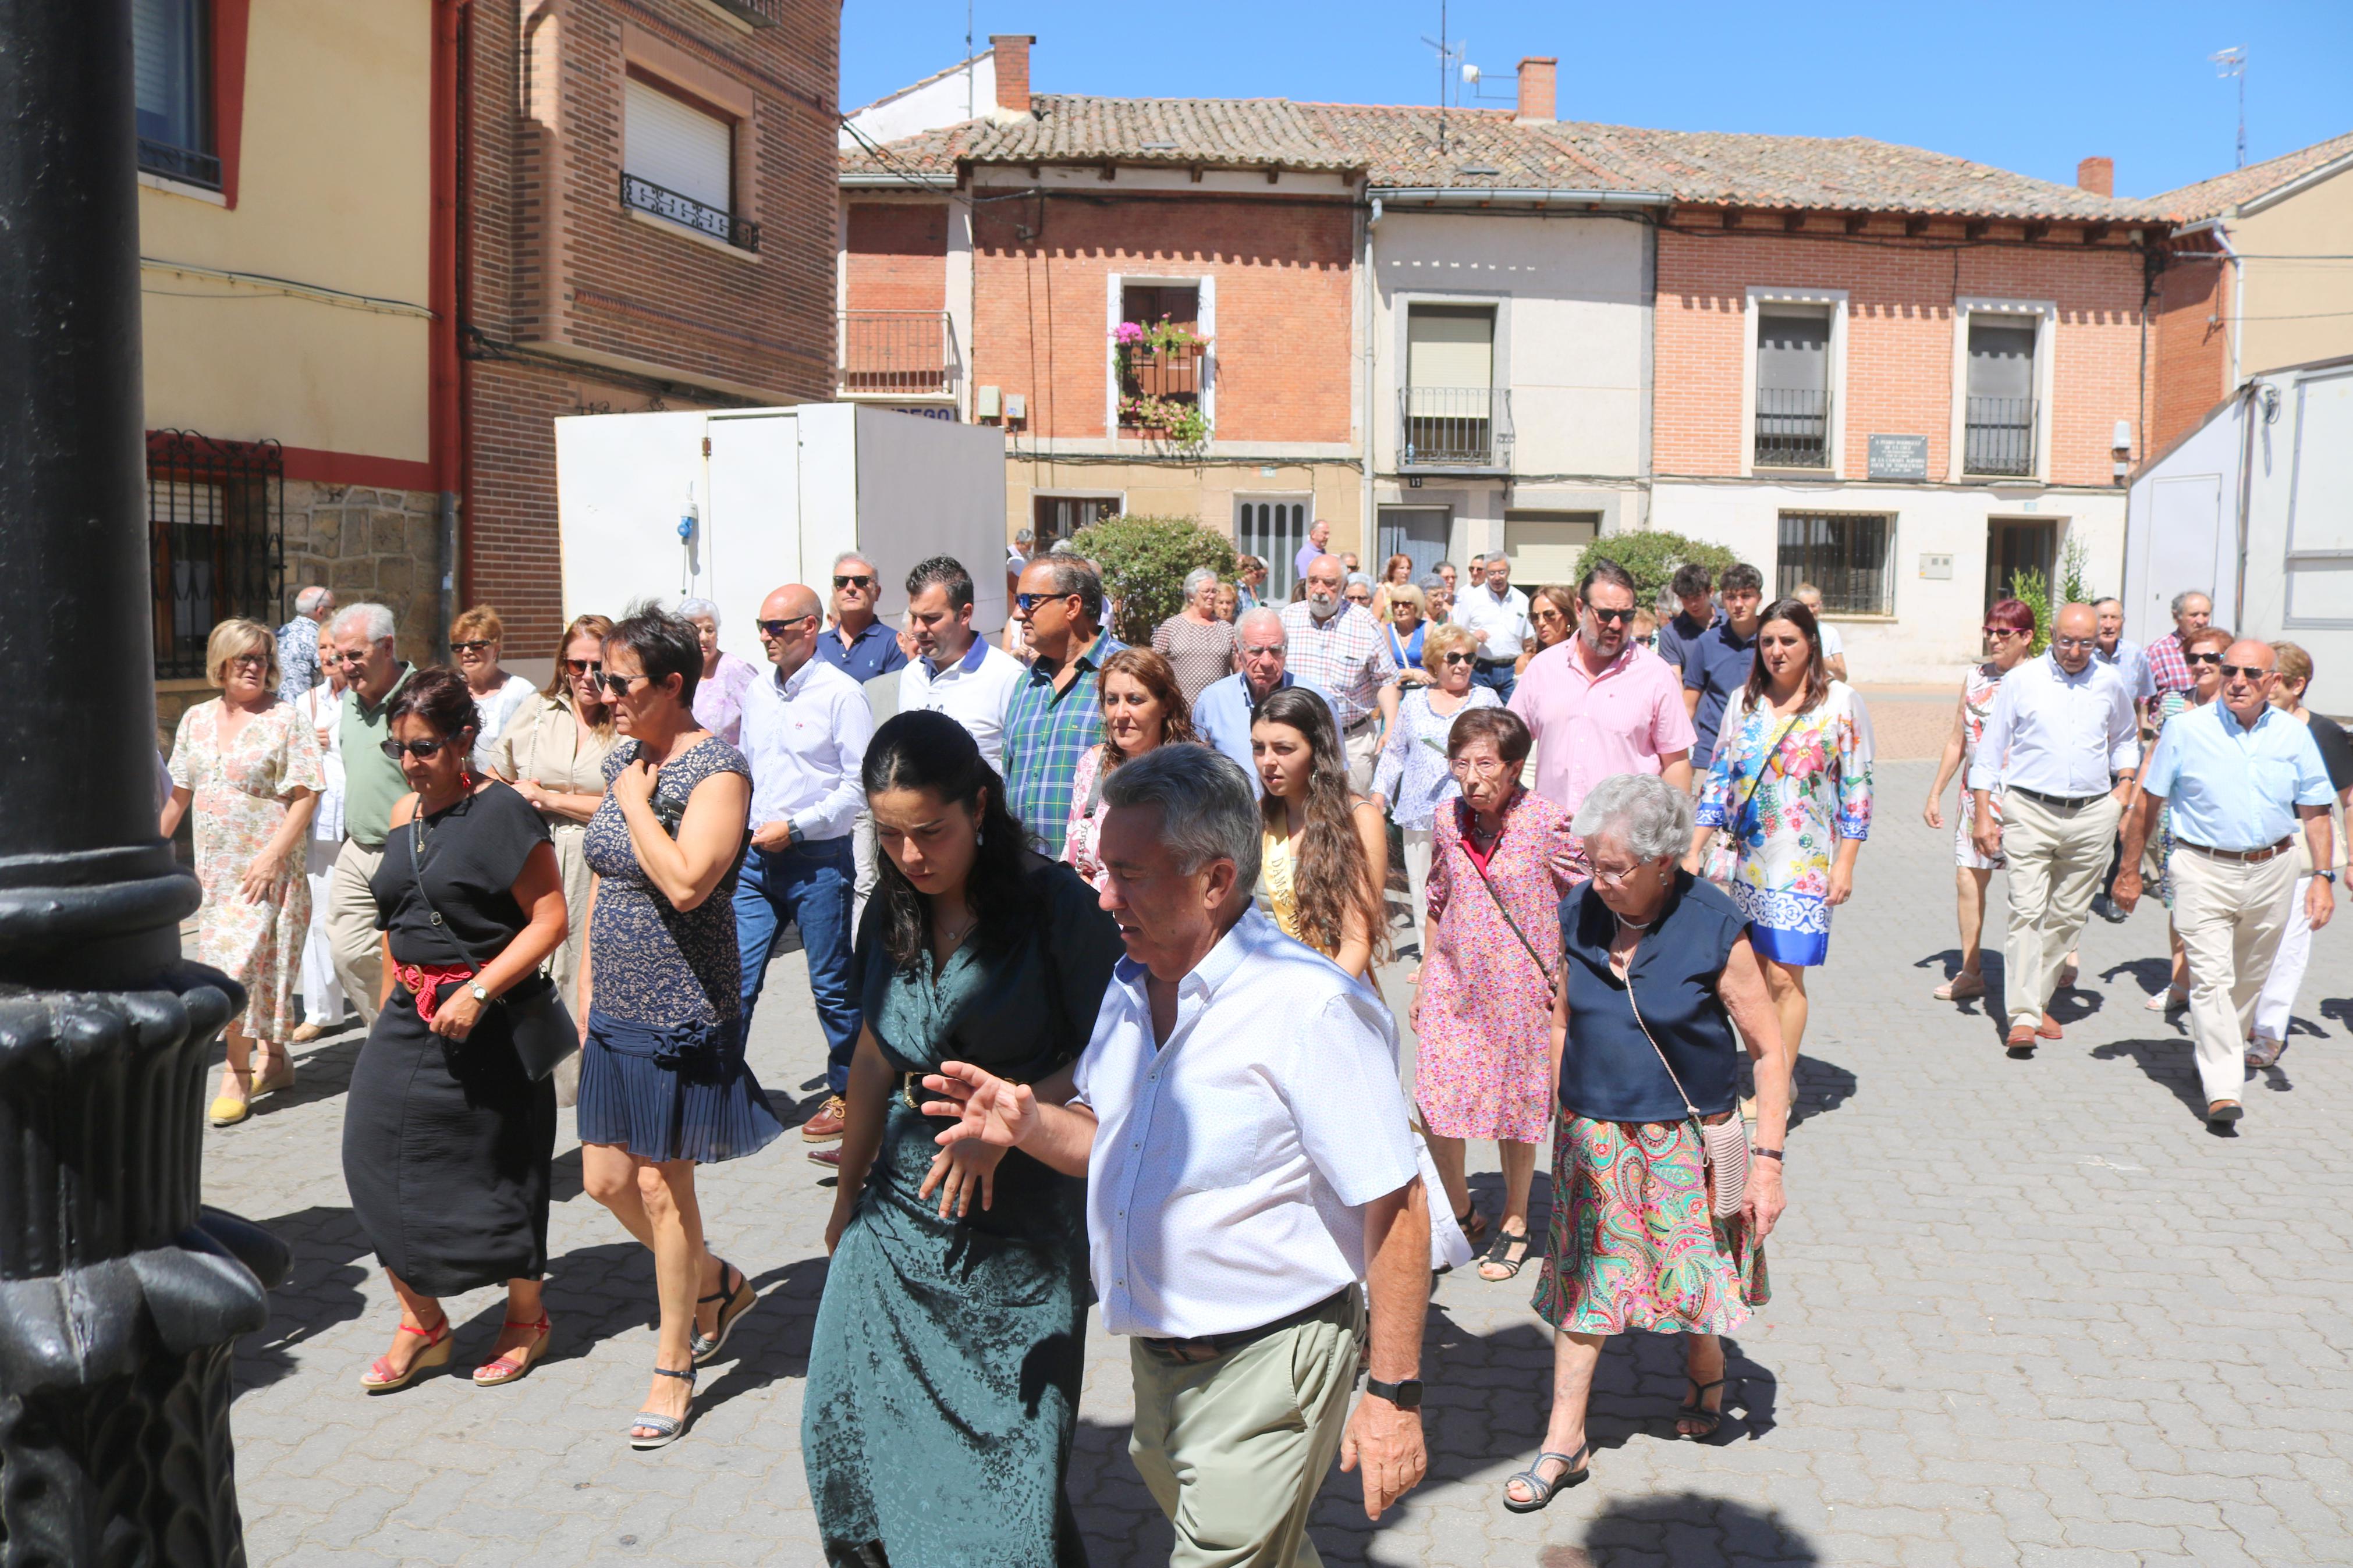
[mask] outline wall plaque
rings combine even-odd
[[[1868,477],[1872,479],[1922,481],[1928,479],[1928,440],[1925,435],[1872,435],[1868,438]]]

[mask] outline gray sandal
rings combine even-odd
[[[639,1436],[633,1430],[629,1436],[630,1447],[639,1450],[659,1448],[673,1442],[681,1435],[691,1412],[691,1405],[689,1413],[679,1417],[673,1417],[649,1410],[641,1410],[632,1420],[631,1426],[653,1428],[654,1435],[649,1436]],[[676,1371],[657,1366],[654,1370],[656,1374],[684,1380],[690,1384],[690,1401],[698,1374],[694,1370]]]
[[[1526,1469],[1506,1478],[1504,1504],[1508,1510],[1517,1513],[1538,1511],[1546,1507],[1557,1492],[1573,1488],[1589,1479],[1590,1441],[1582,1444],[1575,1455],[1544,1450]],[[1538,1472],[1546,1458],[1561,1458],[1567,1468],[1558,1478],[1547,1483]],[[1533,1497],[1525,1501],[1513,1497],[1509,1489],[1510,1481],[1524,1481]]]

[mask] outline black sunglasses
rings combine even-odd
[[[631,676],[606,673],[599,677],[602,685],[614,696],[625,696],[631,690],[634,683],[638,681],[650,680],[651,677],[642,674]]]
[[[1034,594],[1029,593],[1018,593],[1015,596],[1017,605],[1025,616],[1030,613],[1037,605],[1060,599],[1073,598],[1079,596],[1072,594],[1045,593]]]
[[[2208,664],[2221,665],[2222,655],[2217,652],[2190,652],[2184,655],[2185,661],[2190,665]]]
[[[834,587],[838,589],[853,586],[861,589],[871,588],[875,580],[871,574],[837,574],[832,578]]]
[[[755,625],[760,633],[771,638],[783,638],[797,625],[820,618],[815,612],[801,616],[778,619],[764,619],[756,621]]]
[[[398,763],[405,752],[421,759],[431,758],[444,748],[457,743],[456,737],[405,742],[388,738],[380,743],[380,749],[387,758]]]
[[[1453,651],[1445,653],[1441,657],[1442,662],[1449,665],[1474,663],[1474,656],[1469,652]]]
[[[1621,624],[1630,623],[1637,613],[1634,609],[1608,609],[1588,604],[1587,609],[1596,619],[1612,624]]]
[[[488,639],[473,639],[448,643],[448,649],[452,655],[486,652],[499,645]]]
[[[2272,675],[2275,671],[2256,667],[2245,667],[2222,664],[2220,672],[2227,679],[2244,678],[2252,681]]]

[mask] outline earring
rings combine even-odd
[[[1671,880],[1671,874],[1662,870],[1659,876],[1659,881],[1662,886],[1667,885]]]

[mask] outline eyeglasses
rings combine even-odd
[[[871,587],[875,580],[872,574],[836,574],[832,580],[834,588],[855,587],[863,590]]]
[[[632,676],[607,673],[600,677],[601,684],[614,696],[626,696],[632,689],[635,682],[650,680],[652,677],[642,674]]]
[[[1593,868],[1595,880],[1611,888],[1620,888],[1641,869],[1641,865],[1631,866],[1620,870],[1608,870],[1597,865]]]
[[[2019,628],[2005,626],[1987,626],[1981,628],[1982,634],[1987,639],[1998,641],[2006,640],[2014,637],[2023,637],[2030,635]]]
[[[1607,609],[1588,604],[1586,609],[1599,621],[1613,624],[1630,624],[1637,612],[1632,609]]]
[[[1449,768],[1451,773],[1458,776],[1470,773],[1481,778],[1493,778],[1504,773],[1510,765],[1499,758],[1482,758],[1476,759],[1457,757],[1450,760]]]
[[[786,636],[791,629],[806,622],[817,620],[820,617],[814,612],[800,616],[777,619],[762,619],[754,622],[758,631],[764,636],[773,639],[780,639]]]
[[[322,662],[352,665],[365,663],[369,657],[369,650],[351,651],[346,650],[324,657]]]
[[[419,759],[427,759],[437,754],[445,747],[457,743],[454,737],[405,742],[389,738],[380,743],[380,749],[388,759],[398,763],[405,752]]]
[[[485,653],[497,646],[494,642],[485,639],[460,640],[448,643],[449,653],[455,655]]]
[[[2094,646],[2097,638],[2089,637],[2054,637],[2052,640],[2052,647],[2056,647],[2088,649]],[[2219,658],[2219,655],[2211,657]]]
[[[2218,652],[2189,652],[2184,654],[2185,662],[2191,665],[2210,664],[2220,665],[2223,655]]]
[[[1287,644],[1257,646],[1242,645],[1240,651],[1245,658],[1282,656],[1287,652]]]
[[[1071,594],[1045,593],[1038,594],[1019,593],[1015,595],[1015,601],[1018,609],[1026,616],[1033,612],[1037,606],[1062,599],[1075,599],[1078,595]]]
[[[231,656],[226,662],[232,668],[267,668],[269,662],[269,655],[259,652],[248,652]]]
[[[575,677],[585,675],[595,677],[600,675],[602,668],[601,661],[567,658],[563,661],[567,672]]]
[[[2251,681],[2257,680],[2274,674],[2274,670],[2254,667],[2245,667],[2222,664],[2220,671],[2227,679],[2242,678]]]

